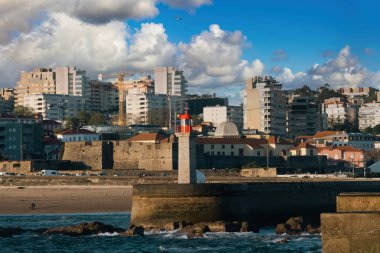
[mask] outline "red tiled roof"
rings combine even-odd
[[[316,148],[315,146],[305,142],[301,142],[300,144],[290,150],[297,150],[303,148]]]
[[[270,136],[267,140],[269,144],[285,144],[290,145],[293,144],[288,141],[280,137],[272,136]]]
[[[263,140],[250,138],[223,138],[203,137],[199,137],[197,138],[196,139],[196,143],[199,144],[246,144],[250,146],[255,149],[263,149],[264,147],[260,145],[265,145],[267,141]]]
[[[141,133],[128,139],[127,141],[132,142],[145,142],[149,141],[156,142],[164,143],[165,142],[169,142],[169,137],[159,133]]]
[[[342,131],[319,131],[312,137],[315,138],[322,138],[327,136],[334,135],[338,133],[342,133]]]
[[[67,135],[71,134],[69,135],[82,134],[96,134],[95,132],[84,129],[72,129],[65,131],[59,134],[63,135]]]

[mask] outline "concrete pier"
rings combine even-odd
[[[335,252],[369,252],[377,253],[380,252],[380,192],[376,193],[342,193],[337,198],[337,213],[325,213],[321,214],[322,247],[324,253]]]
[[[261,182],[242,184],[184,184],[174,185],[135,185],[132,194],[132,204],[131,223],[151,227],[161,227],[168,223],[179,221],[185,221],[195,223],[201,222],[246,220],[259,225],[272,225],[294,216],[319,217],[322,212],[336,212],[336,196],[343,192],[374,192],[380,189],[380,181],[340,181],[338,182]]]

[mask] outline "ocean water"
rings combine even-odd
[[[321,252],[321,239],[320,235],[311,235],[287,236],[289,239],[288,243],[282,243],[280,242],[286,235],[276,235],[274,227],[268,227],[260,230],[260,233],[206,233],[204,238],[188,239],[186,235],[180,235],[175,232],[171,232],[156,234],[148,234],[144,237],[137,237],[127,238],[119,236],[116,234],[108,234],[79,237],[71,237],[59,235],[52,235],[24,234],[8,238],[0,238],[0,253],[13,252],[104,252],[178,252],[184,253],[187,252],[303,252]],[[129,228],[130,213],[105,213],[101,214],[65,214],[43,215],[0,215],[0,227],[42,228],[72,225],[78,224],[82,222],[98,221],[115,226],[125,228]]]

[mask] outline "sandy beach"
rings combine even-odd
[[[61,213],[83,213],[106,212],[126,212],[131,210],[131,200],[132,186],[34,186],[14,187],[0,187],[0,214],[6,214]],[[35,207],[32,211],[31,206],[34,202]]]

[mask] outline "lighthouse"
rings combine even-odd
[[[180,123],[180,132],[177,133],[178,141],[178,184],[196,184],[196,148],[195,139],[196,135],[192,131],[192,117],[188,114],[188,110],[189,109],[185,108],[185,113],[179,115]]]

